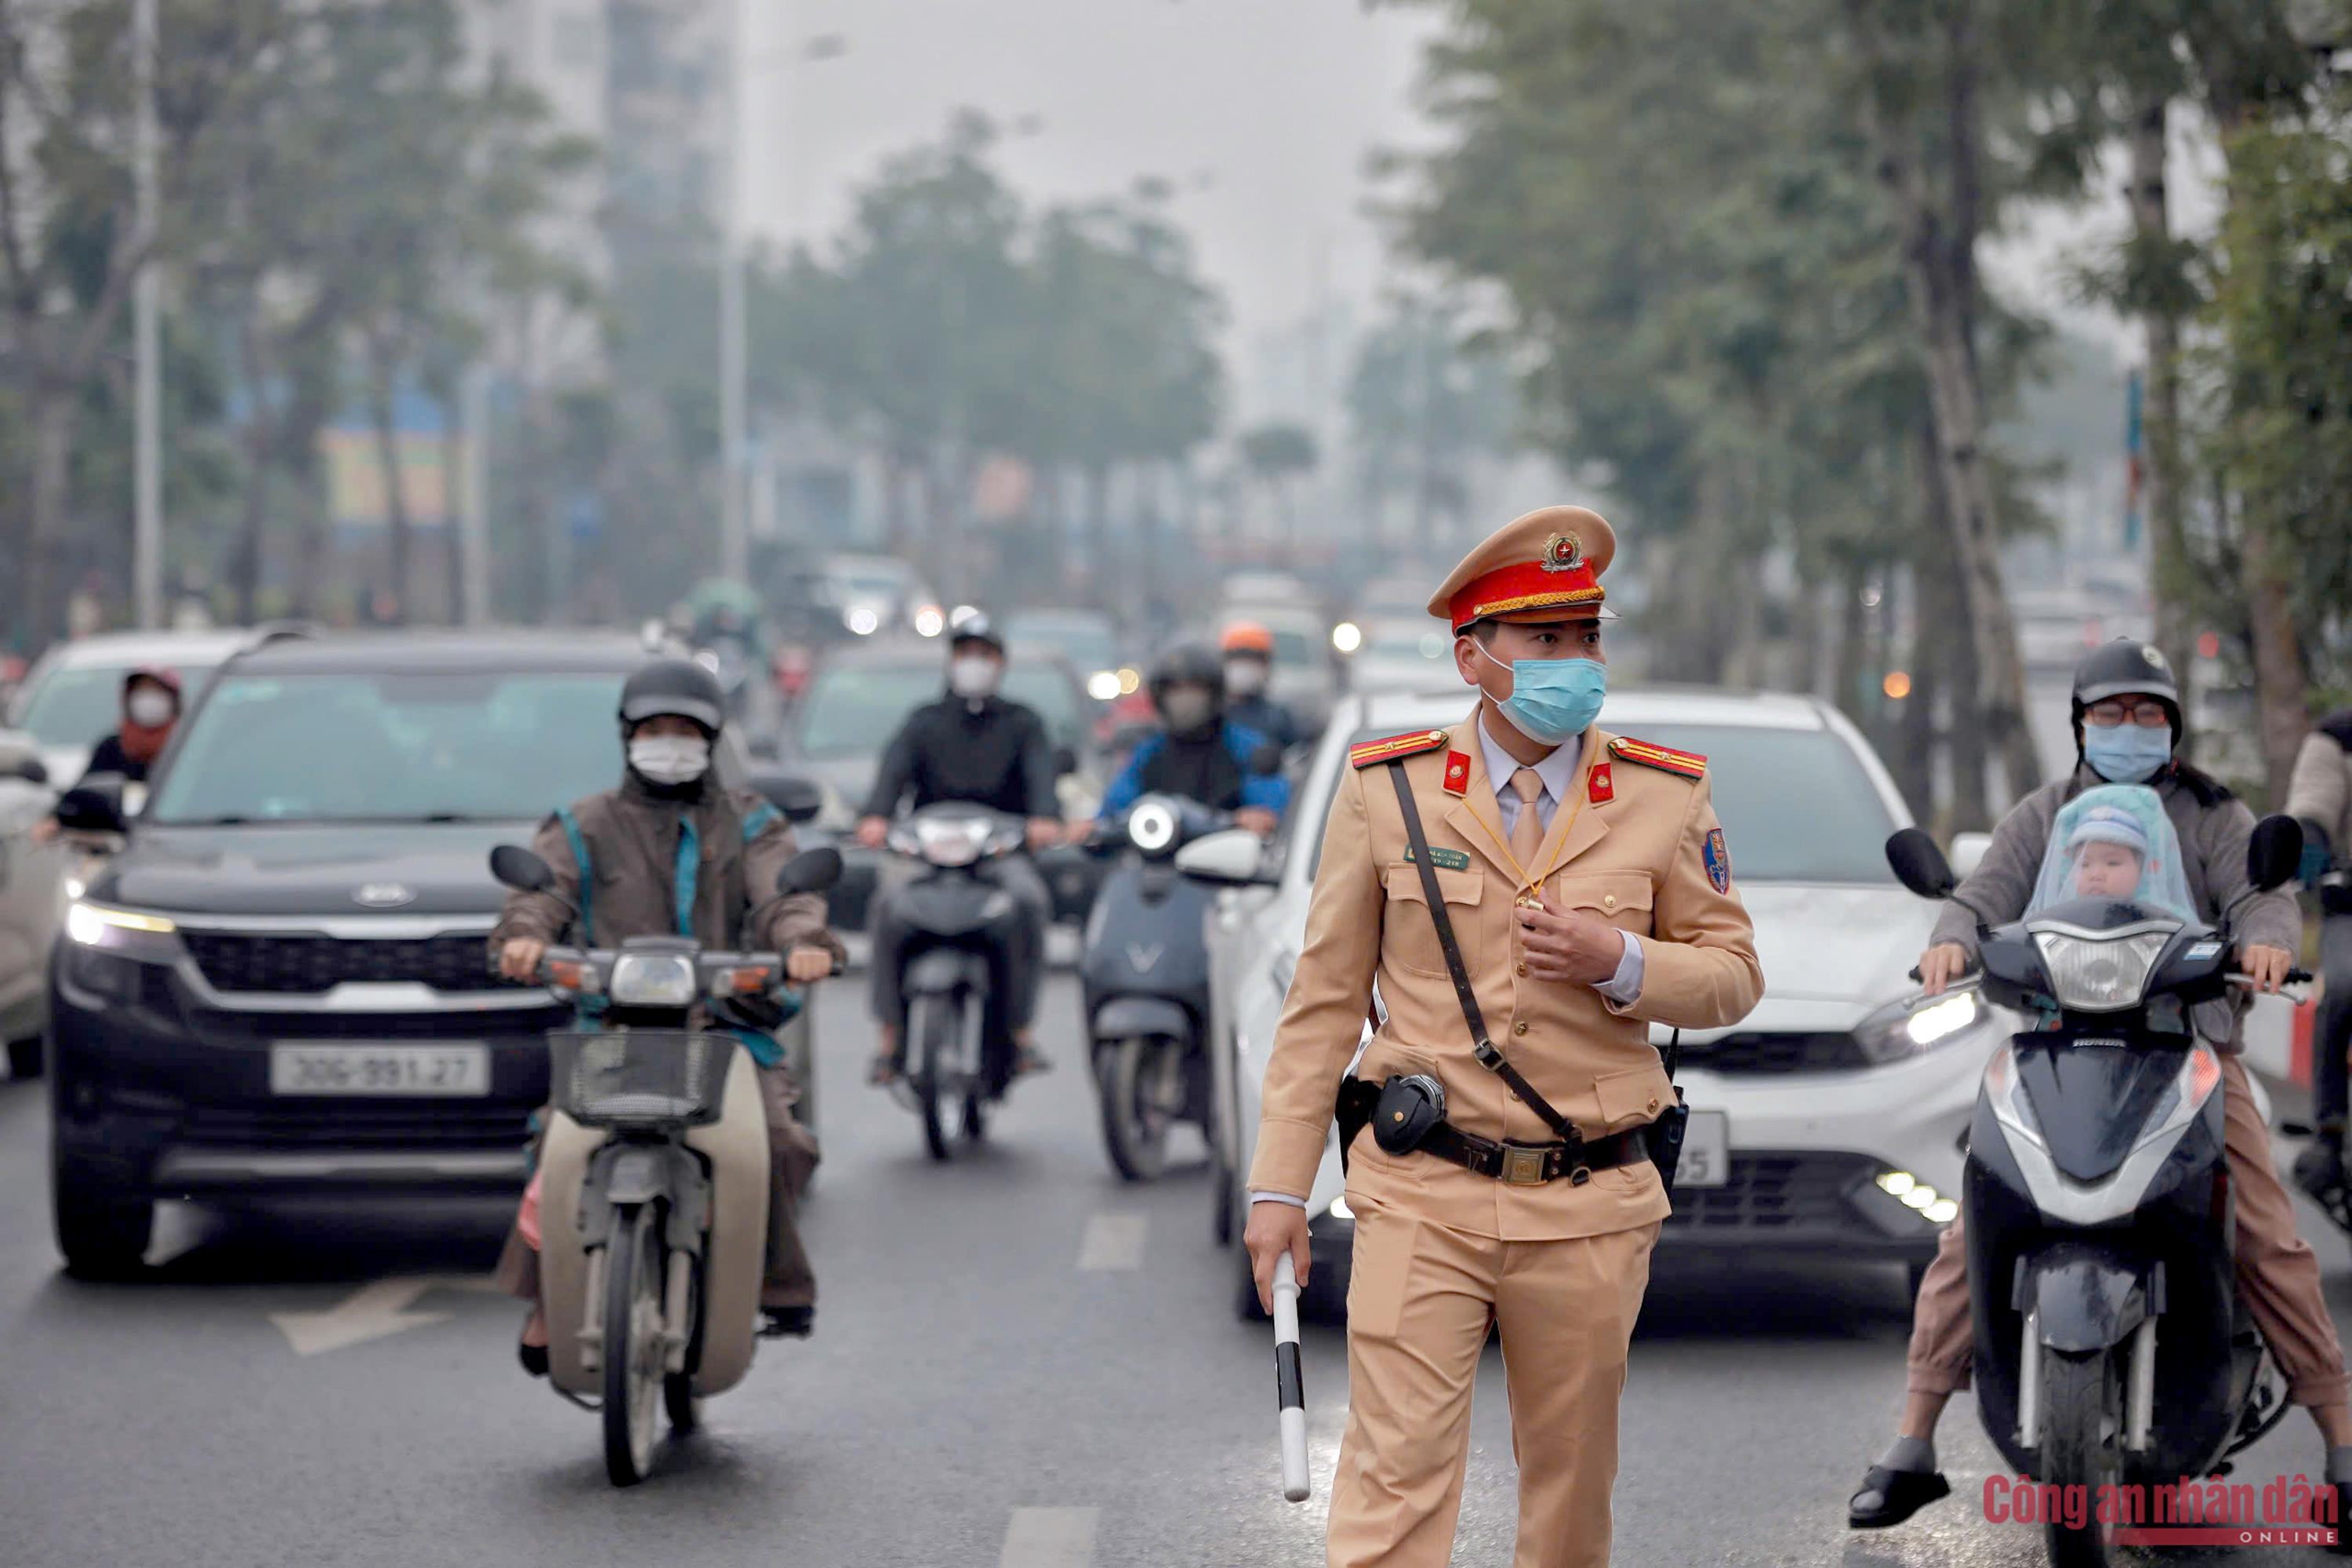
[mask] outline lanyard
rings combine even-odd
[[[1519,880],[1520,890],[1515,902],[1521,907],[1541,907],[1540,885],[1559,866],[1559,851],[1544,868],[1531,877],[1510,849],[1507,837],[1465,801],[1465,808],[1487,834]],[[1589,776],[1591,761],[1583,761],[1575,776],[1585,787],[1574,789],[1569,820],[1559,835],[1559,849],[1564,850],[1580,809],[1590,794]],[[1536,803],[1530,800],[1521,804],[1521,811],[1535,811]],[[1489,778],[1490,789],[1496,782]]]

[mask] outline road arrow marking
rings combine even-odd
[[[421,1276],[388,1278],[362,1287],[337,1305],[323,1310],[274,1312],[267,1315],[285,1334],[296,1354],[306,1357],[345,1348],[446,1320],[452,1314],[439,1311],[411,1311],[410,1307],[426,1292],[438,1289],[486,1291],[497,1289],[487,1276]]]

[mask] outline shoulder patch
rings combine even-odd
[[[1396,761],[1437,748],[1447,743],[1450,735],[1444,730],[1426,730],[1359,743],[1349,748],[1349,762],[1352,767],[1360,769],[1378,763]]]
[[[1659,746],[1628,737],[1620,737],[1612,741],[1609,749],[1612,756],[1695,780],[1703,779],[1706,772],[1706,759],[1704,755]]]

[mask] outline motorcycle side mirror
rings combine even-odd
[[[764,768],[752,772],[751,786],[791,822],[797,824],[814,820],[824,811],[824,798],[821,787],[809,778],[776,770]]]
[[[831,889],[841,878],[844,868],[843,858],[837,849],[827,847],[803,851],[794,856],[779,872],[776,889],[780,895],[821,892]]]
[[[1204,882],[1234,887],[1272,885],[1280,874],[1268,861],[1265,842],[1246,828],[1234,828],[1205,835],[1181,847],[1175,856],[1174,866],[1182,874]]]
[[[489,868],[494,878],[503,885],[520,891],[540,893],[550,892],[556,887],[553,870],[543,858],[530,849],[517,845],[500,845],[492,849],[488,858]]]
[[[2304,831],[2296,818],[2274,814],[2258,822],[2248,845],[2247,869],[2250,881],[2259,889],[2268,893],[2296,878],[2304,847]]]
[[[55,816],[60,826],[68,830],[96,833],[121,833],[127,830],[129,809],[126,800],[126,781],[121,774],[97,774],[63,793],[55,808]]]
[[[1890,867],[1905,887],[1920,897],[1938,900],[1948,898],[1958,882],[1942,850],[1924,829],[1913,826],[1897,830],[1886,842],[1885,852]]]

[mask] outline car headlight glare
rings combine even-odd
[[[2155,962],[2176,932],[2172,928],[2126,933],[2090,933],[2074,927],[2030,927],[2051,982],[2052,994],[2063,1009],[2100,1012],[2126,1010],[2140,1004]]]
[[[1108,702],[1122,695],[1123,689],[1119,673],[1113,670],[1100,670],[1089,676],[1086,688],[1089,697],[1097,701]]]
[[[176,931],[175,923],[167,918],[78,901],[68,909],[66,922],[67,934],[75,942],[87,946],[121,945],[139,935],[169,936]]]
[[[1959,1205],[1948,1197],[1937,1200],[1922,1211],[1926,1218],[1937,1224],[1948,1224],[1958,1215]]]
[[[607,994],[614,1004],[625,1006],[688,1006],[699,995],[695,962],[680,954],[625,953],[614,962]]]

